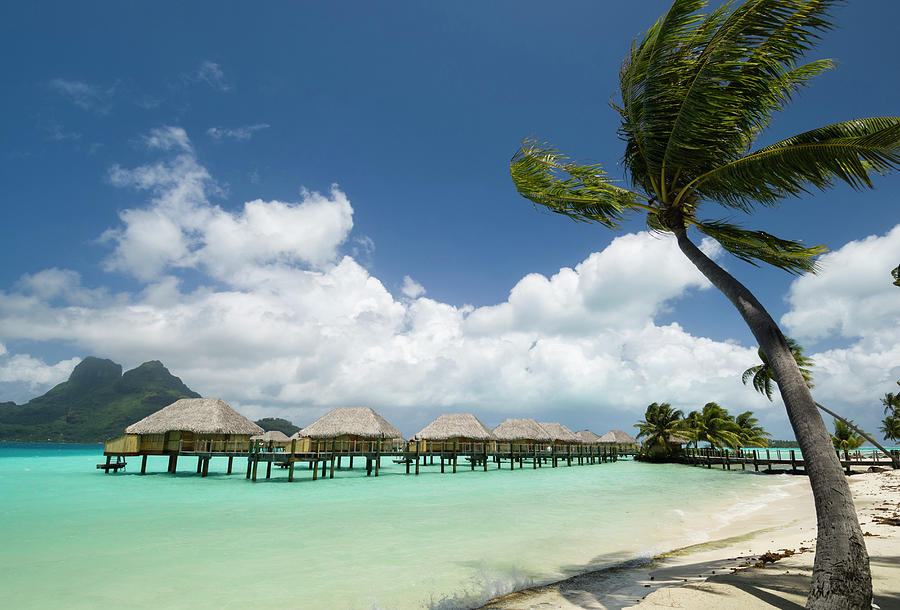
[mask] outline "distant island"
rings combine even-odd
[[[254,422],[266,431],[273,431],[275,430],[283,432],[286,436],[291,436],[302,429],[286,419],[279,418],[262,418]]]
[[[0,441],[29,442],[100,443],[121,435],[126,427],[136,422],[181,398],[202,398],[157,360],[149,361],[123,374],[121,365],[110,360],[89,356],[77,365],[67,381],[59,384],[43,395],[20,405],[13,402],[0,402]],[[279,430],[290,436],[301,429],[283,418],[264,418],[255,422],[265,430]]]
[[[59,384],[43,395],[21,405],[11,402],[0,402],[0,441],[97,443],[121,435],[126,427],[180,398],[200,398],[200,394],[193,391],[177,377],[172,375],[160,361],[149,361],[123,374],[122,366],[108,359],[86,357],[74,370],[67,381]]]
[[[782,448],[795,449],[800,447],[798,442],[794,440],[770,440],[768,446],[770,448]]]

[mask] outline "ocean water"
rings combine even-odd
[[[94,466],[103,460],[100,445],[20,445],[0,442],[0,589],[5,607],[241,608],[278,605],[291,608],[466,608],[529,585],[545,583],[716,538],[718,532],[786,497],[804,478],[626,461],[585,466],[474,470],[461,466],[456,474],[441,474],[438,465],[425,467],[418,478],[384,457],[379,477],[366,477],[364,467],[337,471],[334,479],[311,480],[311,471],[299,466],[290,484],[285,471],[274,467],[272,480],[246,481],[246,460],[235,458],[233,475],[225,475],[227,459],[212,460],[207,479],[195,474],[197,459],[181,458],[177,475],[166,474],[166,457],[149,457],[147,475],[140,476],[140,458],[129,458],[128,471],[106,475]]]

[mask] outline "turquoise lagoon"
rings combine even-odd
[[[807,483],[804,478],[620,461],[594,465],[470,471],[467,467],[442,475],[438,466],[427,466],[417,478],[384,457],[379,477],[366,477],[364,468],[338,471],[333,479],[312,481],[309,469],[297,468],[293,484],[277,467],[271,480],[246,481],[244,459],[235,459],[235,474],[225,475],[226,459],[213,459],[207,479],[195,474],[196,460],[181,458],[177,475],[165,474],[166,457],[150,457],[147,475],[139,476],[140,459],[130,458],[127,472],[105,475],[94,466],[103,459],[100,445],[24,445],[0,442],[0,584],[5,607],[241,608],[278,605],[294,608],[467,608],[520,588],[645,558],[657,553],[716,538],[718,532],[763,511]]]

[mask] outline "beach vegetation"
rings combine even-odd
[[[865,442],[865,438],[857,433],[852,427],[845,422],[838,419],[833,419],[834,432],[831,437],[834,448],[839,451],[844,450],[853,450],[859,448]]]
[[[613,106],[622,117],[618,134],[625,144],[623,164],[631,184],[617,184],[600,165],[575,163],[551,145],[534,138],[525,139],[510,161],[510,172],[517,191],[534,204],[572,219],[618,229],[629,215],[642,213],[650,230],[673,235],[679,249],[737,309],[768,359],[805,461],[820,526],[807,608],[862,608],[871,605],[872,585],[868,557],[847,481],[808,386],[777,323],[750,290],[698,248],[689,233],[696,231],[716,241],[725,251],[754,266],[765,264],[798,275],[816,271],[816,259],[826,248],[776,236],[767,231],[747,229],[728,216],[753,212],[758,206],[775,207],[785,198],[806,196],[813,188],[825,190],[840,180],[857,189],[873,187],[872,177],[900,167],[900,117],[858,118],[818,128],[754,149],[755,138],[813,77],[834,66],[827,58],[804,63],[801,58],[832,25],[829,13],[834,0],[752,0],[724,4],[704,15],[705,0],[675,0],[670,9],[633,43],[619,73],[619,97]],[[708,202],[725,208],[726,215],[706,214]]]
[[[760,425],[758,419],[754,417],[752,411],[746,411],[735,416],[735,422],[739,430],[740,440],[742,447],[768,447],[770,434]]]
[[[727,410],[714,402],[709,402],[699,411],[691,411],[685,419],[685,432],[697,447],[699,442],[707,442],[711,448],[739,448],[741,444],[740,428],[736,423],[734,417],[729,414]]]
[[[672,457],[680,453],[682,444],[687,442],[685,435],[687,431],[683,411],[674,408],[667,402],[659,403],[655,402],[647,406],[644,419],[634,425],[640,430],[636,437],[638,439],[644,438],[641,453],[644,457],[663,459]]]
[[[900,440],[900,393],[888,392],[880,399],[884,408],[884,412],[886,416],[882,422],[880,429],[885,439],[896,441]],[[900,380],[896,383],[900,386]]]

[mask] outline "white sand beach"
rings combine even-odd
[[[553,584],[527,589],[493,601],[484,607],[493,610],[521,610],[561,608],[616,609],[631,608],[651,609],[664,608],[719,609],[804,608],[812,570],[816,530],[812,494],[807,485],[797,486],[793,495],[748,520],[733,522],[718,540],[662,555],[640,567],[603,570],[573,577]],[[876,604],[883,610],[900,606],[900,471],[885,471],[851,475],[850,483],[870,557]]]

